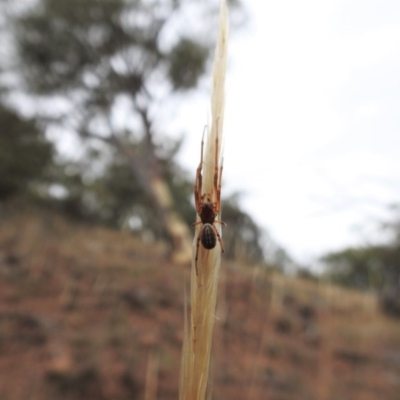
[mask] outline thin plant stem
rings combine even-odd
[[[197,266],[195,260],[195,256],[197,249],[197,239],[203,224],[197,224],[195,232],[191,272],[190,307],[185,309],[185,322],[180,383],[180,400],[203,400],[211,398],[210,367],[212,343],[212,337],[214,325],[221,254],[221,248],[219,244],[210,250],[206,249],[200,244],[198,252]],[[222,0],[221,5],[218,37],[214,59],[213,78],[211,102],[211,112],[212,116],[211,127],[207,135],[202,168],[203,181],[201,190],[203,194],[209,194],[214,202],[216,198],[214,181],[215,167],[219,172],[219,180],[222,164],[221,149],[223,128],[225,79],[227,56],[228,26],[228,14],[226,0]],[[220,224],[216,224],[216,228],[220,233],[221,229]],[[200,221],[199,215],[196,222]],[[216,218],[220,221],[220,215]]]

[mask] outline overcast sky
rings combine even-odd
[[[245,192],[241,204],[265,229],[299,261],[310,262],[324,252],[337,249],[347,245],[364,243],[381,238],[376,232],[378,222],[389,215],[385,210],[386,205],[400,200],[400,1],[369,0],[275,1],[246,0],[249,17],[248,27],[232,37],[229,50],[230,54],[227,88],[227,105],[224,134],[225,140],[224,190],[226,194],[237,190]],[[179,158],[193,172],[197,164],[202,130],[207,120],[207,98],[202,94],[180,108],[175,126],[190,132]]]

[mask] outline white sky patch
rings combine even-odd
[[[366,120],[379,117],[381,113],[382,109],[382,105],[381,105],[377,103],[370,103],[368,104],[363,104],[355,107],[354,112],[354,118],[361,120]]]

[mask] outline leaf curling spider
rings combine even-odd
[[[218,134],[216,135],[215,152],[214,167],[213,194],[202,194],[202,171],[203,161],[204,135],[201,144],[201,156],[200,163],[197,169],[194,190],[195,203],[196,211],[201,220],[192,224],[194,226],[202,224],[200,231],[197,238],[195,260],[196,273],[198,276],[197,264],[200,242],[205,249],[210,250],[215,247],[218,239],[221,248],[221,252],[224,253],[224,247],[219,233],[215,225],[216,223],[225,226],[227,225],[222,221],[216,220],[217,217],[220,211],[221,180],[223,167],[222,162],[218,171],[218,151],[219,143]],[[215,201],[212,200],[212,195],[215,195]]]

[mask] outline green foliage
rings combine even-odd
[[[232,197],[224,201],[222,206],[223,214],[223,221],[227,224],[227,228],[224,229],[224,242],[226,249],[226,258],[243,261],[253,265],[255,264],[264,262],[264,257],[262,243],[262,233],[259,227],[250,216],[239,207],[237,195]]]
[[[23,72],[27,83],[33,91],[47,93],[54,91],[77,88],[100,89],[105,82],[88,82],[88,77],[94,73],[93,79],[108,78],[114,74],[118,77],[111,64],[111,58],[128,45],[140,44],[140,32],[134,37],[136,31],[130,32],[125,31],[120,22],[125,10],[124,2],[119,0],[109,1],[99,1],[71,0],[67,2],[62,2],[55,0],[42,0],[34,10],[28,12],[16,21],[15,28],[19,54],[26,67]],[[128,85],[124,90],[132,90],[134,86]],[[125,80],[133,79],[130,75],[126,73]]]
[[[197,85],[198,77],[202,75],[205,70],[205,64],[208,57],[208,49],[192,40],[186,39],[182,39],[171,51],[169,54],[170,60],[170,68],[169,73],[175,89],[187,89]]]
[[[13,112],[1,106],[0,107],[0,124],[1,128],[0,137],[0,199],[4,199],[17,193],[22,192],[27,190],[29,184],[42,179],[46,168],[52,160],[53,149],[51,144],[45,140],[43,135],[33,121],[23,119]]]
[[[364,290],[371,289],[379,292],[381,296],[381,303],[385,311],[400,316],[400,218],[397,212],[393,217],[391,222],[383,224],[385,228],[390,230],[392,234],[392,239],[386,244],[363,246],[365,247],[348,248],[341,251],[328,254],[323,257],[322,261],[328,266],[327,275],[332,281],[348,287],[352,287]],[[398,206],[394,209],[398,212]]]
[[[301,279],[306,280],[317,282],[319,278],[317,274],[313,273],[308,267],[299,267],[296,273],[296,276]]]
[[[15,27],[19,55],[25,66],[23,71],[26,82],[33,91],[46,94],[64,91],[84,90],[86,106],[105,108],[110,107],[118,94],[126,94],[134,98],[140,93],[148,90],[149,81],[155,78],[162,83],[169,82],[176,89],[189,89],[195,87],[199,78],[205,71],[206,62],[210,54],[210,47],[200,43],[200,39],[194,40],[183,37],[169,50],[165,49],[160,38],[163,29],[167,29],[170,20],[184,2],[167,1],[163,8],[143,1],[126,2],[122,0],[105,1],[101,0],[72,0],[65,2],[54,0],[42,0],[36,8],[17,19]]]
[[[381,288],[383,281],[383,269],[389,255],[392,251],[391,246],[368,246],[370,247],[348,248],[341,251],[327,254],[321,260],[329,266],[329,276],[332,281],[347,287],[352,287],[360,289]]]

